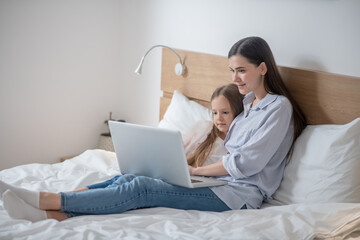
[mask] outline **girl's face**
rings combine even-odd
[[[229,129],[230,125],[234,118],[234,115],[231,109],[231,107],[229,101],[223,96],[221,95],[214,98],[211,103],[213,119],[215,125],[220,132],[220,137],[224,139]]]
[[[266,73],[266,66],[264,62],[257,66],[251,63],[244,57],[240,55],[235,55],[229,58],[229,66],[232,73],[233,81],[237,84],[239,91],[242,95],[246,95],[250,92],[254,92],[256,96],[258,92],[259,95],[265,91],[264,84],[264,76]]]

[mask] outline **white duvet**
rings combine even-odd
[[[122,214],[75,217],[62,222],[49,220],[33,223],[28,221],[11,219],[3,208],[2,202],[0,200],[0,239],[139,239],[360,239],[360,203],[297,204],[293,205],[277,206],[265,205],[259,210],[235,210],[222,213],[178,210],[165,208],[153,208],[130,211]],[[55,192],[73,190],[97,182],[106,180],[119,173],[115,153],[99,150],[89,150],[74,158],[58,164],[30,164],[0,171],[0,179],[11,184],[31,189]]]

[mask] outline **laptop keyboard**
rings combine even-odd
[[[191,179],[191,183],[193,183],[204,182],[200,180]]]

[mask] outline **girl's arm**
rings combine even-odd
[[[195,176],[217,176],[230,175],[224,167],[222,161],[220,161],[206,166],[198,167],[196,168],[189,165],[189,169],[190,175]]]

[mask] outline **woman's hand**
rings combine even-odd
[[[195,176],[196,174],[195,175],[196,169],[196,168],[189,165],[188,164],[188,168],[189,170],[190,176]]]
[[[196,168],[189,165],[188,164],[189,171],[191,176],[216,176],[229,175],[229,174],[225,168],[223,166],[222,161],[219,161],[219,162],[205,166],[200,167],[196,167]]]

